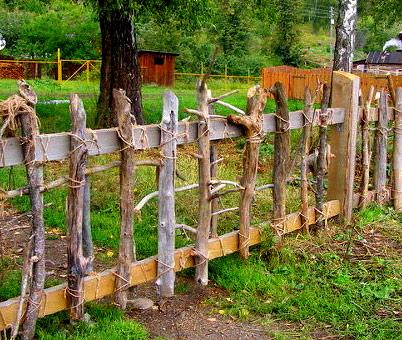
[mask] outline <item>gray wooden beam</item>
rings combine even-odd
[[[62,133],[44,134],[37,137],[37,145],[35,159],[42,162],[53,161],[61,161],[68,158],[70,146],[70,132],[64,132]],[[115,128],[109,128],[111,129],[87,130],[88,150],[90,156],[109,154],[120,150],[121,147],[119,143],[117,133]],[[160,143],[160,129],[158,124],[151,125],[137,126],[133,128],[134,140],[134,145],[136,149],[141,150],[158,147]],[[9,138],[0,140],[0,168],[10,166],[23,164],[22,149],[18,138]],[[238,137],[244,134],[240,127],[227,123],[225,119],[212,119],[210,125],[210,140],[217,140]],[[179,122],[178,129],[178,145],[190,143],[194,142],[197,138],[197,121],[192,121],[188,122]],[[303,115],[301,111],[290,112],[290,129],[298,129],[303,127]],[[275,131],[275,116],[272,114],[263,114],[263,129],[264,133],[270,133]],[[330,108],[332,120],[328,124],[338,124],[343,122],[344,118],[344,109],[338,108]],[[314,125],[318,125],[318,118],[320,110],[316,110]]]

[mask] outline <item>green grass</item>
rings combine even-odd
[[[285,241],[285,246],[278,251],[272,250],[268,256],[260,256],[255,251],[248,262],[242,261],[235,255],[215,260],[210,265],[211,277],[216,283],[230,292],[230,299],[220,299],[212,301],[218,309],[224,309],[226,313],[244,319],[252,315],[261,317],[268,320],[272,318],[302,323],[307,332],[319,328],[347,338],[370,339],[402,339],[402,324],[393,318],[393,312],[401,312],[400,305],[402,298],[402,263],[398,254],[390,255],[386,258],[374,258],[365,262],[352,262],[328,245],[344,239],[350,239],[349,231],[338,228],[336,233],[329,238],[311,240],[307,238],[295,240],[291,238]],[[358,224],[361,229],[376,222],[376,228],[382,228],[377,224],[385,221],[386,225],[400,222],[401,217],[386,213],[385,209],[377,206],[372,206],[360,213]],[[395,239],[402,234],[402,229],[399,224],[393,235]],[[388,317],[379,317],[378,312],[382,310],[387,311]],[[320,247],[325,249],[321,251],[311,251]],[[360,235],[355,235],[353,239],[359,239]]]
[[[66,312],[61,312],[38,321],[36,334],[38,339],[48,340],[81,339],[95,340],[100,339],[118,340],[122,339],[133,340],[144,340],[149,339],[149,335],[146,329],[141,325],[135,321],[126,319],[123,312],[115,307],[108,305],[91,303],[87,305],[86,309],[91,318],[89,323],[80,322],[71,326]]]

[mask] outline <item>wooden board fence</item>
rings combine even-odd
[[[314,69],[308,70],[291,67],[272,67],[262,69],[262,87],[272,87],[277,82],[281,82],[289,99],[304,99],[304,88],[307,87],[314,91],[317,87],[318,81],[325,83],[331,83],[331,69]],[[361,83],[360,88],[362,93],[366,98],[371,86],[375,87],[376,91],[378,91],[382,88],[388,89],[389,81],[387,75],[380,75],[358,72],[354,72],[355,75],[359,76]],[[402,75],[400,76],[392,76],[393,84],[395,88],[402,86]],[[317,102],[321,99],[318,97]]]

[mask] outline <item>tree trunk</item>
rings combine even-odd
[[[110,8],[107,0],[99,0],[99,16],[101,33],[102,53],[101,78],[100,85],[100,94],[98,102],[98,113],[97,124],[102,127],[117,125],[117,119],[114,114],[113,109],[113,89],[125,89],[127,97],[131,100],[131,113],[136,120],[136,124],[144,124],[144,120],[142,111],[141,88],[141,76],[138,61],[137,45],[134,26],[132,20],[132,14],[128,9],[124,8],[119,9]]]
[[[353,55],[355,44],[355,27],[357,15],[357,0],[339,0],[339,11],[336,28],[336,40],[334,54],[333,71],[342,71],[351,72],[352,70]]]

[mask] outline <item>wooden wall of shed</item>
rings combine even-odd
[[[175,60],[176,56],[174,55],[161,53],[139,52],[139,62],[141,70],[143,83],[146,84],[155,84],[165,86],[173,86],[174,84]],[[155,58],[160,58],[165,62],[161,65],[155,64]]]

